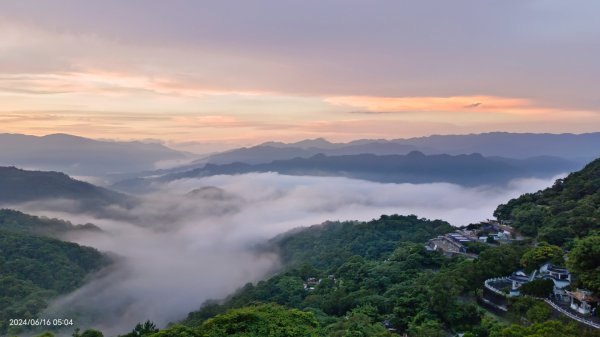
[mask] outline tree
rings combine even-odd
[[[247,307],[231,310],[224,314],[218,315],[204,322],[199,328],[200,336],[213,337],[227,336],[236,337],[319,337],[319,324],[312,313],[302,311],[295,309],[287,309],[282,306],[274,304],[267,304],[253,307]]]
[[[529,326],[513,325],[511,327],[504,329],[498,334],[493,334],[492,337],[582,337],[581,332],[574,323],[566,324],[559,321],[554,320],[541,323],[537,323]]]
[[[572,272],[577,275],[578,279],[582,286],[597,293],[600,293],[600,236],[590,236],[583,239],[577,240],[574,247],[569,254],[567,264]]]
[[[138,337],[147,336],[155,333],[159,331],[159,330],[154,323],[148,320],[142,324],[143,323],[138,323],[131,332],[125,335],[121,336],[122,337]]]
[[[391,333],[387,331],[381,323],[375,322],[367,315],[363,312],[365,308],[357,308],[351,312],[348,316],[340,318],[338,321],[327,328],[328,336],[335,337],[365,337],[369,336],[378,337],[392,337]]]
[[[409,331],[411,336],[418,337],[443,337],[448,335],[446,331],[443,330],[442,325],[438,321],[432,320],[426,320],[421,323],[413,325],[413,324],[409,327]]]
[[[50,332],[45,332],[36,336],[34,337],[55,337],[55,335]]]
[[[542,279],[534,280],[530,282],[523,284],[520,288],[520,292],[526,295],[537,297],[545,298],[549,296],[553,292],[554,284],[553,280]]]
[[[564,252],[559,246],[551,245],[545,242],[540,242],[537,246],[527,251],[522,257],[520,261],[521,265],[525,268],[526,271],[530,272],[540,267],[543,263],[550,262],[561,266],[564,262],[564,257],[563,259]]]
[[[180,325],[175,325],[148,336],[153,337],[203,337],[201,333],[196,329]]]
[[[550,308],[544,303],[538,302],[533,305],[530,309],[528,309],[525,315],[528,320],[533,323],[540,323],[546,321],[550,316],[552,312]]]
[[[98,330],[93,329],[90,329],[86,330],[79,336],[84,337],[104,337],[102,332]]]

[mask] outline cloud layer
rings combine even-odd
[[[82,326],[90,325],[98,327],[111,334],[121,333],[133,327],[135,323],[149,319],[162,326],[168,322],[183,318],[190,311],[197,309],[205,300],[222,298],[247,282],[257,281],[278,268],[277,256],[257,252],[252,248],[278,234],[297,227],[313,225],[328,220],[369,220],[384,214],[415,214],[421,217],[446,220],[457,226],[490,218],[495,206],[513,197],[550,185],[553,181],[533,180],[515,181],[506,189],[482,187],[466,188],[446,183],[424,184],[383,184],[343,178],[297,177],[265,173],[231,176],[216,176],[198,179],[176,181],[164,186],[161,191],[145,196],[142,205],[128,212],[140,225],[104,219],[93,219],[81,214],[54,213],[50,214],[82,223],[91,221],[105,230],[106,234],[90,234],[70,239],[120,256],[116,265],[91,280],[86,286],[55,302],[49,312],[75,315]],[[44,205],[38,205],[38,214],[49,214],[40,208]]]

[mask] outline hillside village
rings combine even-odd
[[[429,240],[425,246],[427,250],[440,252],[448,257],[459,255],[463,255],[467,257],[475,258],[476,256],[470,248],[470,245],[477,242],[482,243],[494,244],[499,243],[508,243],[524,239],[514,228],[507,224],[503,224],[494,220],[488,220],[477,224],[471,224],[467,226],[450,233],[445,234]]]
[[[546,262],[529,273],[520,268],[509,275],[484,280],[482,295],[479,299],[481,304],[495,312],[501,314],[508,312],[508,303],[509,299],[522,296],[521,289],[523,285],[538,283],[545,280],[547,285],[552,287],[547,297],[540,297],[556,311],[571,319],[590,327],[600,329],[600,319],[597,314],[600,298],[589,290],[571,287],[574,276],[566,267]],[[448,257],[462,256],[469,259],[476,259],[477,255],[470,246],[476,243],[491,245],[505,244],[526,239],[516,229],[511,226],[509,221],[486,220],[487,221],[462,227],[453,232],[438,236],[429,240],[425,246],[428,251],[437,251]]]

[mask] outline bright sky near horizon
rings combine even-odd
[[[35,134],[66,133],[95,138],[126,139],[158,139],[176,144],[218,144],[241,145],[271,140],[291,141],[319,137],[337,141],[365,138],[401,138],[421,135],[497,131],[534,132],[600,132],[600,19],[600,1],[519,0],[421,1],[386,0],[378,1],[340,0],[279,1],[275,0],[223,1],[159,0],[47,1],[0,1],[0,132]]]

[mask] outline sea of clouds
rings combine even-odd
[[[198,309],[205,300],[223,298],[248,282],[256,282],[280,268],[277,255],[254,249],[276,235],[294,228],[322,223],[327,220],[370,220],[384,214],[415,214],[420,217],[445,220],[458,227],[490,218],[497,205],[519,195],[552,185],[554,179],[530,179],[516,180],[504,187],[466,187],[445,183],[417,184],[385,184],[345,178],[288,176],[271,173],[253,173],[241,175],[179,180],[163,185],[155,192],[141,196],[138,205],[130,209],[106,208],[106,217],[57,212],[55,200],[52,212],[44,208],[44,203],[28,204],[23,211],[67,219],[75,223],[91,222],[102,228],[103,233],[79,234],[68,239],[116,255],[116,263],[91,278],[83,287],[55,301],[46,314],[75,316],[82,328],[96,327],[111,335],[128,331],[138,322],[151,320],[161,327],[185,317],[188,312]],[[113,220],[123,218],[132,220]]]

